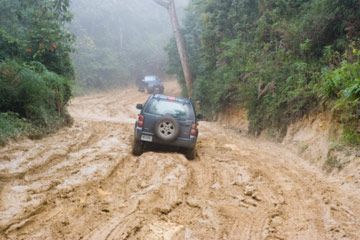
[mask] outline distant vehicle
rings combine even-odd
[[[158,77],[154,76],[145,76],[143,80],[141,82],[139,87],[139,91],[144,92],[145,90],[150,94],[163,94],[164,92],[164,87],[162,82]]]
[[[174,146],[179,148],[184,152],[187,159],[192,160],[196,157],[196,145],[198,134],[198,125],[193,104],[189,99],[173,97],[157,94],[149,97],[145,104],[137,104],[137,109],[141,110],[141,111],[135,124],[134,133],[133,154],[137,156],[141,155],[143,153],[145,144]]]

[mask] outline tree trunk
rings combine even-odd
[[[185,42],[181,32],[179,22],[177,16],[174,0],[167,0],[169,1],[161,0],[154,0],[156,3],[166,8],[167,9],[170,16],[171,23],[174,33],[176,41],[178,51],[182,67],[185,80],[188,93],[189,97],[193,96],[192,95],[192,89],[193,79],[187,53],[185,46]]]

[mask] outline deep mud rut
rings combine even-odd
[[[136,116],[135,104],[146,99],[147,95],[130,88],[125,90],[113,91],[74,99],[69,109],[75,120],[74,125],[42,140],[23,140],[11,143],[0,149],[0,239],[176,239],[349,239],[360,239],[360,192],[345,180],[328,178],[319,170],[313,167],[281,145],[247,137],[225,129],[215,123],[201,122],[198,146],[198,158],[194,161],[187,161],[183,155],[176,153],[148,152],[139,157],[130,155],[134,120]],[[167,94],[177,94],[177,88],[175,83],[167,83]]]

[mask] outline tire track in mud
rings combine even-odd
[[[112,135],[118,130],[112,129],[108,126],[110,133],[101,129],[88,134],[79,133],[72,141],[61,145],[62,153],[57,152],[57,147],[47,146],[48,153],[41,152],[38,157],[38,162],[34,167],[26,161],[35,161],[35,159],[24,159],[24,166],[28,166],[22,168],[21,177],[8,178],[7,182],[2,187],[2,196],[13,196],[6,201],[2,201],[1,208],[3,214],[0,223],[1,228],[5,231],[13,226],[18,227],[27,222],[30,217],[44,210],[44,205],[52,198],[72,190],[75,187],[99,179],[105,178],[117,163],[116,159],[121,151],[126,154],[124,149],[128,149],[128,145],[122,145],[120,141],[113,141],[113,146],[104,145],[105,140],[107,144],[111,143]],[[97,124],[89,124],[90,129],[97,129]],[[118,128],[118,123],[113,127]]]
[[[310,167],[301,159],[278,144],[242,136],[230,130],[226,130],[215,123],[200,122],[200,133],[197,160],[188,162],[182,154],[162,152],[148,152],[139,157],[130,155],[134,118],[136,118],[135,104],[143,102],[147,96],[133,89],[126,89],[73,99],[70,110],[75,119],[75,125],[45,139],[34,141],[26,140],[11,144],[0,150],[1,209],[0,228],[0,239],[176,239],[356,239],[360,234],[359,216],[360,212],[359,192],[346,190],[339,181],[327,178],[319,171]],[[174,95],[177,91],[177,85],[171,81],[165,88]]]
[[[359,213],[358,203],[359,205],[359,192],[347,192],[342,189],[340,182],[332,183],[326,183],[327,179],[318,171],[314,171],[308,168],[304,160],[299,158],[293,154],[271,143],[258,141],[259,146],[252,144],[245,144],[249,139],[239,139],[239,136],[226,132],[227,141],[238,146],[242,146],[241,152],[247,157],[240,163],[248,167],[250,173],[254,176],[261,176],[260,185],[256,187],[262,192],[273,189],[277,196],[282,196],[281,216],[276,210],[274,215],[269,218],[271,224],[275,216],[277,224],[285,235],[285,239],[356,239],[359,234],[358,230],[360,226],[358,220],[354,218],[347,222],[335,216],[323,216],[329,209],[328,203],[324,202],[322,189],[331,188],[334,192],[330,198],[344,203],[350,207],[348,209],[352,216]],[[337,206],[336,211],[342,211]],[[261,198],[267,194],[262,194]],[[211,126],[213,130],[215,126]],[[222,129],[218,129],[220,133]]]

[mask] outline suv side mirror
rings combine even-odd
[[[142,110],[143,108],[143,104],[137,104],[136,107],[138,110]]]

